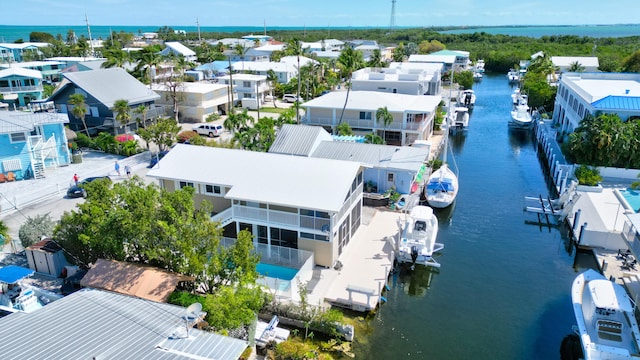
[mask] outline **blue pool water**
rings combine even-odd
[[[625,190],[620,190],[620,192],[628,203],[633,208],[636,213],[640,211],[640,191],[633,189],[628,188]]]
[[[269,264],[263,263],[259,263],[256,267],[258,273],[266,277],[282,279],[283,280],[291,280],[295,277],[298,272],[298,269],[291,268]]]

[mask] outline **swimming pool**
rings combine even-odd
[[[256,267],[258,273],[266,277],[275,278],[285,280],[291,280],[295,277],[299,270],[299,269],[290,268],[286,267],[263,263],[259,263]]]
[[[619,190],[619,191],[627,202],[633,209],[637,214],[640,210],[640,190],[628,188],[624,190]]]

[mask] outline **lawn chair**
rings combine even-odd
[[[8,172],[7,177],[7,181],[12,182],[10,181],[14,181],[16,180],[15,175],[15,173],[13,172]]]

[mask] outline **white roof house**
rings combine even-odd
[[[410,95],[373,91],[351,91],[348,98],[344,114],[341,113],[345,103],[346,91],[329,93],[302,104],[305,109],[305,114],[301,121],[305,124],[329,127],[335,130],[341,120],[348,123],[357,134],[365,134],[373,131],[386,138],[385,142],[397,145],[410,145],[416,140],[427,140],[433,132],[435,113],[442,97],[438,95]],[[377,109],[385,106],[395,119],[387,126],[378,122],[375,116]]]
[[[285,56],[280,59],[280,62],[291,64],[296,66],[297,69],[298,63],[298,57],[296,56]],[[312,63],[313,64],[317,64],[318,62],[317,61],[310,58],[304,56],[300,56],[300,67],[303,67],[308,65]]]
[[[558,87],[554,109],[553,120],[561,125],[561,131],[567,133],[574,131],[587,114],[594,116],[598,113],[616,113],[623,121],[640,117],[640,74],[622,73],[566,73],[561,77]]]
[[[220,221],[226,232],[241,230],[241,224],[248,224],[259,233],[253,232],[259,242],[268,246],[284,246],[313,252],[315,264],[329,267],[334,265],[341,251],[360,224],[360,211],[363,188],[361,165],[355,162],[310,158],[298,156],[178,144],[160,161],[157,167],[150,170],[146,176],[158,179],[163,188],[170,190],[188,186],[194,187],[198,199],[211,202],[216,213],[212,220]],[[346,234],[338,232],[342,224],[350,224],[351,231]]]
[[[363,68],[352,73],[352,90],[375,91],[413,95],[435,95],[440,93],[440,78],[439,73],[429,73],[418,68],[414,69],[397,67],[395,68]]]
[[[412,182],[427,160],[430,154],[430,147],[417,147],[384,145],[339,141],[335,141],[322,127],[291,124],[285,124],[278,132],[277,137],[268,152],[329,159],[359,162],[364,168],[364,182],[371,181],[377,184],[378,192],[382,193],[394,186],[400,193],[407,194],[411,192]],[[383,178],[387,180],[390,172],[394,174],[392,182],[379,180]]]
[[[193,62],[197,60],[196,54],[195,52],[179,42],[165,42],[165,48],[159,53],[164,56],[168,56],[171,52],[176,55],[180,55],[184,57],[186,61]]]
[[[444,64],[444,71],[449,71],[456,62],[456,55],[430,55],[414,54],[409,56],[408,62],[413,63],[439,63]]]
[[[229,100],[228,93],[228,86],[221,84],[215,84],[199,82],[183,82],[177,91],[183,94],[183,99],[179,103],[179,110],[178,112],[180,120],[200,122],[204,121],[209,114],[226,112]],[[156,100],[156,105],[164,106],[165,110],[165,114],[173,115],[173,102],[169,96],[171,91],[165,84],[153,83],[151,89],[160,95],[160,99]]]
[[[232,78],[233,82],[233,86],[234,100],[239,101],[244,108],[252,109],[256,109],[258,105],[261,106],[264,102],[265,96],[270,90],[266,75],[244,74],[234,74],[231,76],[227,75],[218,77],[218,82],[221,84],[229,85]]]
[[[583,72],[598,72],[599,62],[598,57],[586,57],[564,56],[552,56],[551,60],[554,65],[559,68],[561,73],[567,72],[571,66],[573,64],[577,62],[579,64],[584,68]]]
[[[284,84],[288,83],[293,78],[297,76],[298,71],[297,66],[288,62],[243,61],[239,61],[232,64],[232,69],[235,71],[250,71],[258,75],[267,75],[269,70],[273,70],[278,78],[278,82]]]
[[[185,145],[177,144],[161,161],[161,166],[150,170],[147,175],[154,178],[181,180],[202,183],[212,183],[232,187],[224,198],[303,208],[310,208],[325,211],[336,212],[340,210],[354,178],[358,173],[359,165],[352,162],[321,159],[312,159],[294,156],[241,150]],[[215,164],[215,166],[201,166],[201,164]],[[255,174],[261,174],[257,179]]]
[[[0,351],[4,360],[35,358],[50,359],[124,359],[155,360],[183,360],[196,359],[237,360],[248,345],[245,341],[196,329],[189,329],[189,337],[185,332],[185,308],[94,289],[84,289],[53,302],[33,313],[15,313],[0,319],[0,336],[4,337],[0,345]],[[22,336],[15,336],[18,331]]]

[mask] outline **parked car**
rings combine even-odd
[[[155,154],[152,154],[152,155],[148,168],[151,168],[155,166],[159,161],[161,159],[170,151],[162,151]]]
[[[295,101],[301,102],[304,100],[300,97],[299,99],[295,94],[284,94],[282,100],[284,101],[282,102],[292,103],[297,102]]]
[[[98,176],[96,177],[89,177],[85,179],[80,181],[77,185],[74,185],[69,188],[67,192],[67,197],[72,198],[85,197],[87,196],[87,192],[85,188],[85,185],[94,181],[99,180],[111,182],[110,176]]]
[[[221,135],[223,131],[224,130],[222,125],[206,124],[200,124],[202,125],[195,126],[191,129],[200,135],[202,135],[212,137],[217,137]]]

